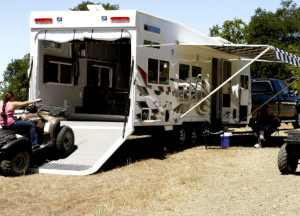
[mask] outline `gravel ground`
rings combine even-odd
[[[267,215],[284,215],[295,216],[300,214],[299,198],[300,194],[300,171],[299,166],[295,175],[281,175],[277,166],[277,156],[283,141],[282,131],[290,128],[281,129],[280,134],[273,137],[270,144],[261,149],[256,149],[252,147],[255,141],[253,134],[234,134],[232,146],[224,150],[218,145],[210,144],[207,151],[203,145],[190,148],[183,151],[158,157],[154,152],[152,138],[134,139],[126,143],[105,166],[102,171],[94,175],[86,176],[71,176],[36,174],[19,177],[0,177],[0,215],[156,215],[164,215],[168,216],[181,215],[195,216],[208,215]]]

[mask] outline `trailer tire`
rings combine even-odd
[[[57,150],[64,154],[69,154],[73,151],[74,147],[75,140],[74,136],[74,132],[73,131],[70,127],[65,125],[66,126],[63,126],[58,134],[56,142],[56,146]]]
[[[298,163],[298,159],[296,149],[294,145],[293,147],[295,148],[290,148],[286,143],[281,146],[278,156],[278,167],[281,173],[285,175],[295,173]]]
[[[31,161],[31,157],[28,151],[26,150],[20,150],[13,154],[12,154],[6,159],[1,162],[1,170],[4,175],[9,176],[7,175],[12,175],[16,176],[23,175],[28,171]]]
[[[184,148],[187,148],[188,138],[187,139],[188,132],[187,134],[187,129],[186,127],[182,125],[182,126],[178,128],[175,130],[175,134],[174,139],[175,137],[175,142],[176,150],[180,150],[179,151],[186,149]]]
[[[190,128],[190,130],[188,132],[189,142],[191,146],[195,146],[199,145],[200,139],[199,127],[195,126],[197,127]]]

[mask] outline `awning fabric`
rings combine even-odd
[[[96,30],[87,30],[85,31],[77,30],[61,31],[49,30],[39,32],[38,39],[45,40],[47,40],[61,43],[68,42],[73,40],[77,40],[92,39],[98,40],[113,41],[123,38],[130,38],[131,36],[128,31],[124,30],[104,30],[100,31]]]
[[[281,61],[300,67],[300,57],[294,55],[277,48],[272,46],[264,45],[234,45],[230,44],[232,45],[216,46],[207,46],[219,51],[251,59],[255,58],[256,56],[264,50],[269,47],[271,48],[268,52],[261,57],[260,60],[271,61],[276,62]]]
[[[216,50],[222,52],[248,59],[253,59],[261,53],[268,48],[270,48],[269,51],[259,58],[258,60],[264,61],[279,62],[284,62],[300,67],[300,57],[294,55],[277,48],[272,46],[266,45],[249,45],[229,44],[215,45],[195,44],[191,44],[181,43],[178,45],[189,46],[205,46]]]

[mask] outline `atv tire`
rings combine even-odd
[[[73,130],[68,126],[63,126],[58,134],[56,142],[56,146],[57,150],[64,154],[69,154],[73,151],[74,147],[75,140]]]
[[[28,151],[26,150],[20,150],[13,154],[6,159],[1,162],[1,170],[4,175],[7,176],[11,175],[16,176],[23,175],[28,171],[31,161],[31,157]]]
[[[285,144],[281,146],[278,156],[278,167],[281,173],[285,175],[295,173],[295,172],[297,168],[298,162],[297,151],[296,153],[297,148],[294,147],[296,146],[291,146],[295,148],[290,148],[285,142]]]

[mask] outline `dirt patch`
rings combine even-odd
[[[236,135],[245,137],[226,149],[221,149],[219,145],[211,145],[207,151],[204,146],[193,147],[181,152],[166,155],[158,154],[152,139],[148,137],[131,140],[119,150],[100,173],[88,176],[72,176],[35,174],[19,177],[0,177],[0,215],[171,215],[287,215],[299,215],[300,171],[298,167],[296,175],[281,175],[277,167],[277,155],[283,140],[282,136],[273,137],[272,145],[261,149],[253,149],[255,135]]]

